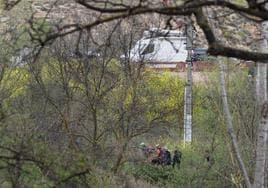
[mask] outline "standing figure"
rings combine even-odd
[[[151,164],[157,164],[158,165],[162,164],[163,151],[158,143],[156,146],[156,152],[157,156],[153,158],[151,162],[153,163]]]
[[[162,163],[164,165],[171,165],[172,160],[171,159],[171,155],[170,151],[166,148],[164,148],[163,151],[163,155],[162,160],[163,158]]]
[[[180,168],[181,158],[182,158],[182,154],[179,150],[175,150],[174,153],[172,166],[174,169],[175,165],[179,168]]]
[[[151,153],[149,146],[146,146],[145,143],[142,142],[140,145],[140,148],[145,158],[148,159],[150,155],[150,151]]]

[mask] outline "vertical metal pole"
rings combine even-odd
[[[187,81],[185,89],[185,93],[184,110],[184,143],[191,143],[192,139],[192,41],[193,39],[192,26],[190,22],[188,22],[188,24],[186,26],[186,48],[188,52],[187,59]]]

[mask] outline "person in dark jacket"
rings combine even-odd
[[[171,153],[170,152],[167,148],[168,147],[164,147],[162,150],[160,157],[161,163],[161,165],[171,165],[171,161],[172,161],[171,157]]]
[[[164,162],[163,160],[164,165],[171,165],[172,160],[171,159],[171,154],[169,150],[167,149],[165,149],[164,153],[165,151],[164,156]]]
[[[182,154],[179,150],[175,150],[174,153],[172,164],[173,169],[175,166],[175,165],[179,168],[180,168],[181,158],[182,158]]]

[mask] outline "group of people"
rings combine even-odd
[[[150,160],[152,164],[157,165],[172,165],[173,169],[176,165],[179,169],[180,165],[182,156],[182,154],[178,149],[174,151],[173,157],[172,158],[170,151],[166,148],[162,148],[158,143],[155,147],[155,148],[148,146],[144,143],[142,143],[140,144],[143,155],[147,158],[146,159]],[[151,158],[151,156],[155,153],[156,155]]]

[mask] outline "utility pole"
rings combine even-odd
[[[192,52],[193,46],[192,48],[193,40],[193,32],[191,23],[189,20],[191,19],[189,19],[186,25],[186,48],[188,52],[187,57],[186,63],[187,67],[187,82],[185,87],[184,108],[184,144],[187,143],[191,143],[192,139]]]

